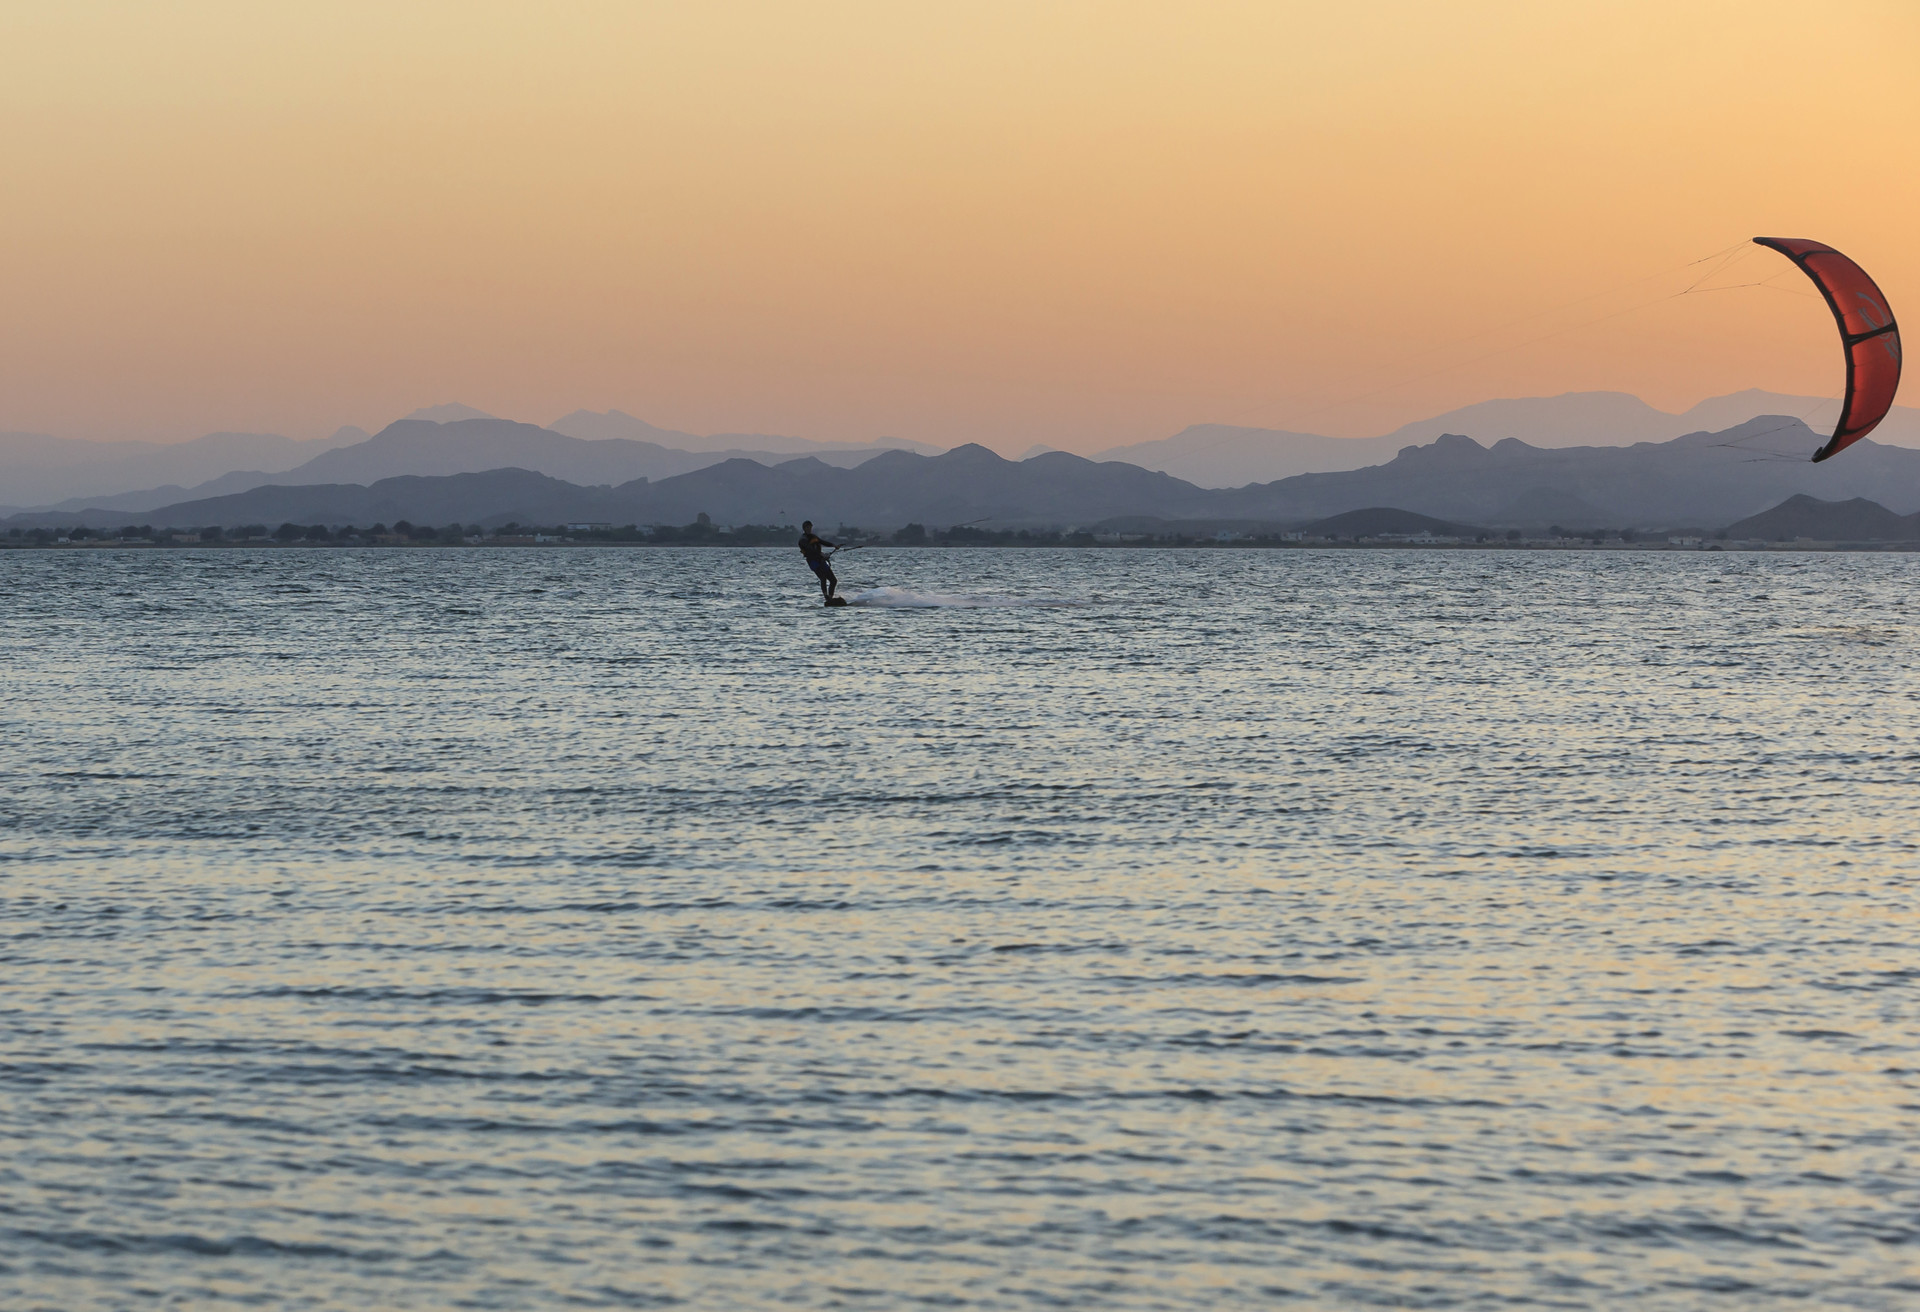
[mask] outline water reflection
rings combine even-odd
[[[0,1033],[0,1122],[9,1138],[0,1260],[30,1307],[218,1306],[889,1305],[1440,1305],[1904,1307],[1913,1301],[1915,1075],[1913,634],[1902,558],[1393,553],[864,552],[848,588],[1077,601],[1073,607],[818,607],[789,552],[282,552],[0,554],[6,684],[0,855],[10,1023]]]

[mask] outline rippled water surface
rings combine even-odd
[[[10,1308],[1221,1307],[1909,1308],[1920,1305],[1920,1069],[1914,559],[1884,556],[1407,552],[876,551],[844,559],[847,590],[873,603],[827,611],[791,551],[552,550],[23,552],[0,554],[0,967],[0,1301]]]

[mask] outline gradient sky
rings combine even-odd
[[[543,424],[574,408],[619,408],[674,428],[1092,449],[1216,421],[1361,435],[1486,397],[1619,388],[1671,409],[1741,387],[1837,394],[1840,357],[1822,304],[1795,281],[1680,297],[1688,263],[1757,234],[1816,236],[1859,258],[1908,317],[1920,311],[1920,7],[1911,0],[1446,0],[1327,3],[839,3],[136,2],[13,0],[0,8],[0,305],[0,429],[169,440],[227,428],[313,436],[451,399]],[[1780,273],[1760,251],[1721,277],[1724,285]]]

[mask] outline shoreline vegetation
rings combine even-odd
[[[933,530],[913,523],[889,534],[840,525],[830,535],[845,546],[939,549],[959,547],[1026,548],[1280,549],[1295,548],[1696,551],[1759,550],[1920,552],[1920,541],[1828,541],[1809,538],[1758,539],[1692,530],[1668,534],[1619,529],[1551,529],[1543,535],[1510,530],[1451,535],[1428,532],[1337,535],[1277,530],[1194,532],[1117,532],[1082,529],[989,529],[965,525]],[[0,536],[0,549],[359,548],[431,549],[525,547],[723,547],[792,548],[799,531],[796,527],[764,525],[719,526],[703,515],[694,524],[657,526],[583,524],[541,526],[417,525],[402,521],[365,527],[285,524],[179,529],[130,524],[114,531],[84,528],[12,530]]]

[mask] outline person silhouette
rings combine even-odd
[[[826,551],[839,545],[822,538],[814,533],[811,520],[802,523],[802,535],[798,543],[798,548],[817,578],[821,588],[824,602],[831,603],[834,599],[837,586],[837,578],[830,566]]]

